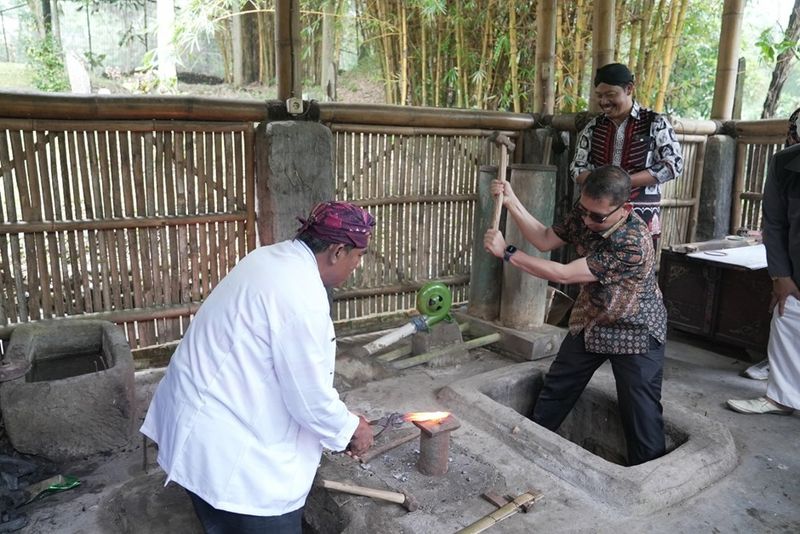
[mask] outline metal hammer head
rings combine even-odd
[[[417,500],[409,492],[403,491],[405,498],[404,502],[402,503],[405,508],[410,512],[414,512],[419,508],[419,504]]]
[[[507,135],[503,134],[498,131],[494,131],[489,137],[488,140],[500,146],[505,146],[509,151],[513,151],[515,148],[515,144]]]

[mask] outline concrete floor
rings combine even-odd
[[[502,435],[490,434],[466,421],[452,435],[450,471],[441,479],[419,475],[414,465],[419,446],[413,441],[371,461],[365,469],[346,456],[326,453],[319,473],[322,477],[379,488],[411,491],[420,502],[420,510],[408,514],[398,505],[321,490],[313,491],[308,508],[325,509],[331,515],[317,518],[328,531],[391,533],[452,533],[495,510],[479,495],[490,488],[515,495],[534,488],[545,495],[528,514],[517,514],[492,527],[488,532],[523,533],[538,531],[556,532],[751,533],[800,533],[800,413],[788,417],[740,415],[725,408],[725,399],[753,397],[764,393],[766,384],[738,376],[749,364],[743,351],[706,346],[694,338],[672,336],[667,346],[663,399],[727,426],[734,438],[739,462],[727,476],[677,505],[638,516],[594,503],[584,493],[534,465],[504,442]],[[38,501],[23,507],[31,522],[21,533],[199,532],[187,498],[174,484],[163,488],[163,475],[154,464],[155,451],[149,449],[145,473],[141,439],[136,439],[122,450],[62,467],[62,473],[79,476],[82,486]],[[517,362],[479,348],[459,365],[439,369],[415,368],[343,393],[348,406],[371,417],[389,412],[446,409],[435,392],[456,380]],[[161,372],[151,371],[137,373],[137,394],[140,405],[146,406]],[[605,379],[610,369],[600,369],[598,379]],[[550,360],[539,362],[546,369]]]

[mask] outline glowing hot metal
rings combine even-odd
[[[412,412],[406,413],[403,417],[404,420],[408,422],[425,422],[423,421],[437,422],[443,420],[449,416],[451,412],[444,412],[440,411],[438,412]]]

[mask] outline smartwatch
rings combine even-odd
[[[504,251],[503,260],[506,262],[510,261],[511,256],[517,251],[517,247],[513,245],[508,245]]]

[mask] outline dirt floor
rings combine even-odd
[[[492,527],[491,532],[505,533],[552,532],[644,532],[674,534],[702,532],[715,533],[800,533],[800,414],[788,417],[739,415],[725,408],[725,399],[762,395],[766,383],[745,379],[738,374],[749,365],[745,351],[705,345],[692,338],[673,336],[668,343],[664,383],[665,411],[674,404],[725,426],[734,437],[737,459],[731,473],[683,501],[652,512],[633,514],[604,506],[579,489],[538,468],[500,436],[470,422],[466,407],[459,407],[462,426],[452,434],[449,471],[444,477],[425,477],[416,470],[419,443],[411,441],[362,465],[341,454],[325,453],[319,475],[325,478],[395,491],[410,490],[420,503],[420,509],[409,514],[399,505],[315,488],[310,497],[306,513],[315,533],[437,534],[457,531],[495,509],[479,495],[492,487],[513,495],[535,488],[545,495],[528,514],[518,514]],[[31,534],[60,533],[191,533],[200,531],[186,495],[174,484],[164,487],[164,475],[156,465],[153,445],[143,449],[141,436],[120,450],[57,467],[58,472],[77,476],[82,484],[75,489],[53,494],[20,508],[29,518],[29,525],[19,532]],[[417,367],[342,393],[347,404],[371,417],[394,410],[433,409],[445,408],[437,394],[446,384],[517,363],[489,350],[477,349],[455,365],[441,368]],[[152,370],[137,372],[137,401],[143,414],[162,371]],[[601,368],[596,380],[609,380],[610,369]],[[546,370],[548,359],[536,363]]]

